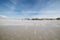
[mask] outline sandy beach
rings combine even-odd
[[[3,21],[4,20],[0,21],[0,40],[60,40],[60,20],[44,20],[38,21],[34,21],[30,20],[32,21],[24,20],[7,20]]]

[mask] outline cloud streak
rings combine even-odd
[[[6,2],[4,2],[4,0],[2,2],[4,3],[0,3],[1,5],[0,5],[0,15],[7,15],[8,17],[11,17],[11,18],[20,18],[20,17],[23,17],[24,18],[24,17],[60,17],[59,15],[60,15],[60,1],[59,0],[10,0],[8,1],[6,0]],[[5,7],[3,7],[4,5]],[[3,5],[3,6],[2,5]],[[2,7],[3,7],[3,8]],[[4,9],[3,8],[4,8]],[[3,9],[3,10],[2,9]]]
[[[1,15],[0,14],[0,18],[9,18],[7,16]]]

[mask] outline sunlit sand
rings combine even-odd
[[[0,40],[60,40],[60,20],[39,20],[41,21],[35,20],[36,21],[30,20],[0,20]]]

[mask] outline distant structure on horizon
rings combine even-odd
[[[59,18],[55,18],[58,20],[60,20],[60,16]]]
[[[30,18],[32,19],[28,18],[25,18],[25,20],[60,20],[60,18]]]

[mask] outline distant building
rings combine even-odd
[[[60,18],[55,18],[58,20],[60,20]]]

